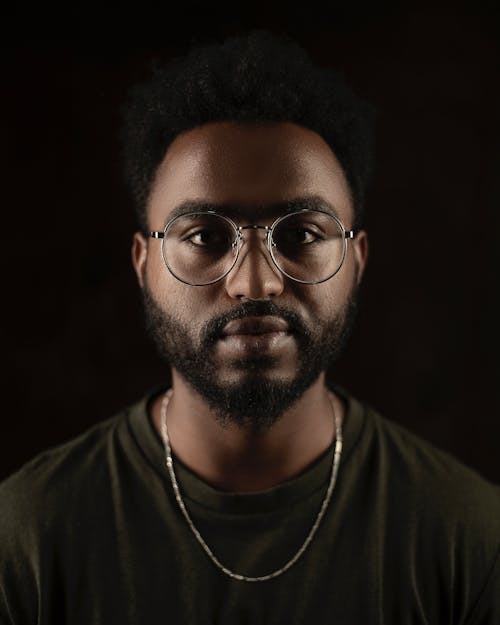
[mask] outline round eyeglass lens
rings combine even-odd
[[[346,250],[344,231],[339,222],[332,216],[326,213],[310,210],[288,215],[280,220],[276,225],[273,232],[273,258],[280,269],[287,275],[296,280],[307,283],[322,282],[333,276],[339,269],[343,261]]]
[[[184,282],[194,285],[205,285],[216,281],[228,273],[234,264],[237,252],[237,234],[230,221],[221,216],[208,213],[191,213],[176,218],[167,227],[163,241],[162,250],[165,263],[174,276]]]

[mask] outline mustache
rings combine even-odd
[[[304,322],[297,313],[282,306],[279,306],[273,302],[269,301],[247,301],[231,309],[227,312],[207,322],[202,329],[201,334],[202,344],[207,347],[211,346],[223,336],[223,328],[231,321],[248,317],[271,316],[281,317],[287,322],[290,330],[295,334],[299,340],[307,340],[310,336],[310,332]]]

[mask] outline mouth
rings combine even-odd
[[[291,331],[286,321],[280,317],[270,316],[263,316],[261,317],[248,317],[231,321],[224,327],[223,334],[223,338],[234,336],[255,336],[291,334]]]
[[[287,322],[283,318],[268,316],[261,317],[249,317],[230,321],[225,327],[221,341],[226,348],[235,351],[267,352],[281,349],[293,340],[293,333],[290,329]]]

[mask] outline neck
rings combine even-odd
[[[216,488],[230,492],[255,492],[265,490],[293,478],[302,472],[329,448],[335,437],[335,425],[332,403],[335,414],[342,421],[344,413],[343,402],[326,388],[323,374],[301,397],[270,429],[258,433],[234,424],[222,427],[205,400],[197,394],[174,372],[172,388],[173,394],[167,409],[167,424],[172,451],[185,465],[202,479]],[[152,419],[157,431],[161,434],[161,395],[154,402],[152,408]]]

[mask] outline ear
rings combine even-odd
[[[142,232],[136,231],[133,237],[132,250],[131,249],[132,257],[132,261],[140,287],[143,288],[144,284],[144,274],[146,269],[146,265],[148,248],[148,243]]]
[[[367,262],[369,249],[367,232],[363,230],[360,230],[352,241],[357,273],[356,278],[357,285],[359,285],[362,279]]]

